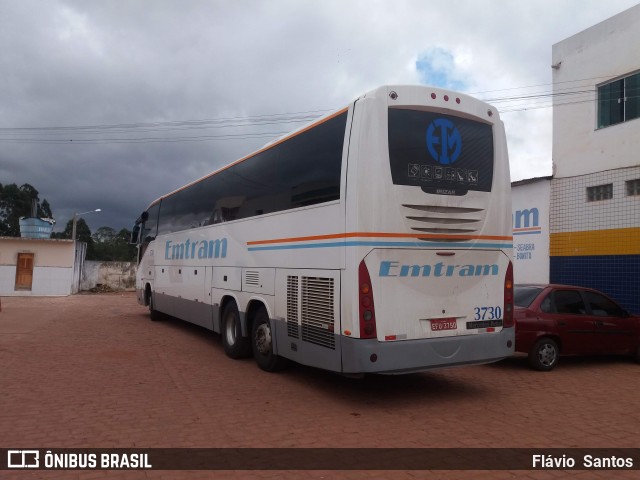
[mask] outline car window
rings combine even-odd
[[[548,313],[552,313],[553,311],[552,303],[551,298],[551,294],[548,294],[545,298],[541,303],[540,308],[542,312]]]
[[[539,294],[543,289],[539,287],[535,287],[521,286],[516,285],[514,288],[514,305],[522,307],[528,307]]]
[[[596,316],[605,316],[624,317],[624,310],[611,300],[604,296],[594,292],[588,291],[584,292],[592,314]]]
[[[579,292],[574,290],[556,290],[553,296],[553,300],[556,313],[564,314],[586,315],[587,309]]]

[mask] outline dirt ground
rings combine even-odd
[[[40,298],[3,297],[0,318],[0,448],[246,448],[336,447],[387,448],[640,448],[639,365],[626,358],[563,358],[555,371],[544,373],[529,370],[522,355],[491,365],[450,369],[404,376],[372,376],[357,380],[297,365],[275,375],[260,371],[251,359],[233,361],[225,356],[218,335],[174,319],[151,323],[146,308],[137,305],[133,292]],[[67,479],[122,478],[309,478],[316,479],[423,478],[525,478],[538,479],[573,478],[640,478],[639,471],[337,471],[329,469],[308,471],[29,471],[0,471],[0,479],[53,478]]]

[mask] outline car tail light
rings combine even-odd
[[[360,338],[366,339],[377,338],[375,312],[372,287],[369,273],[364,261],[359,264],[358,279],[359,318],[360,328]]]
[[[512,262],[509,262],[505,278],[504,287],[504,312],[503,325],[505,328],[514,327],[514,316],[513,311],[514,307],[513,300],[514,302],[513,289],[513,266]]]

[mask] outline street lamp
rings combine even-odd
[[[76,237],[76,232],[77,218],[83,215],[96,212],[101,212],[100,208],[97,209],[80,213],[74,213],[73,217],[72,230],[72,239],[75,243]]]

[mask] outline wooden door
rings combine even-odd
[[[33,277],[34,253],[18,253],[18,257],[16,273],[16,279],[15,290],[31,290]]]

